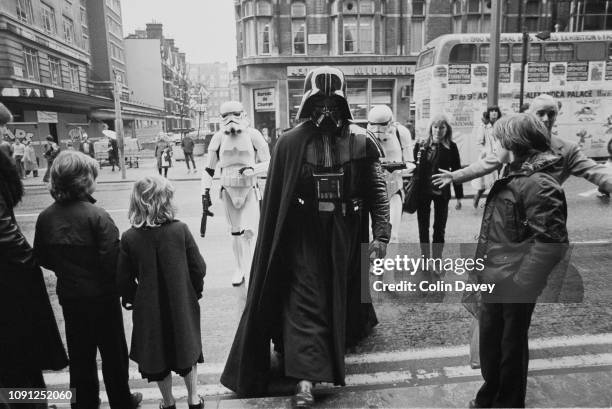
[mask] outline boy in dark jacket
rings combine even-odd
[[[525,401],[528,366],[528,331],[536,300],[546,284],[548,276],[567,251],[568,236],[566,226],[567,209],[564,192],[555,178],[549,174],[560,158],[549,151],[549,139],[544,124],[531,114],[519,114],[501,118],[494,126],[493,135],[497,145],[495,149],[498,160],[508,166],[505,176],[495,182],[487,199],[479,239],[476,257],[484,259],[484,269],[479,274],[480,283],[496,284],[492,293],[483,292],[479,321],[480,327],[480,355],[482,375],[485,381],[469,407],[524,407]]]
[[[106,211],[94,205],[95,201],[91,196],[95,189],[95,180],[98,174],[98,162],[78,151],[64,151],[57,156],[51,169],[51,194],[56,201],[40,214],[37,221],[34,245],[36,254],[41,265],[54,271],[58,278],[57,293],[63,310],[70,363],[70,388],[76,388],[76,401],[72,408],[97,408],[99,404],[99,385],[96,361],[97,348],[101,351],[103,377],[111,408],[123,409],[137,407],[142,398],[141,394],[131,394],[128,382],[128,353],[119,298],[115,282],[119,244],[119,231]]]

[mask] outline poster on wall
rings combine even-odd
[[[548,82],[550,78],[549,74],[550,70],[549,63],[537,63],[528,63],[527,78],[527,82]]]
[[[40,123],[58,123],[58,113],[56,112],[44,111],[36,111],[37,115],[37,121]]]
[[[471,84],[471,64],[449,64],[448,77],[448,84]]]

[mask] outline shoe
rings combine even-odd
[[[194,405],[188,404],[189,409],[204,409],[205,403],[204,404],[204,400],[200,395],[200,401],[199,403]]]
[[[233,276],[232,280],[232,284],[234,287],[238,287],[242,285],[245,281],[245,279],[244,275],[238,272]]]
[[[312,385],[309,387],[304,386],[303,382],[299,382],[296,388],[296,393],[292,399],[292,407],[297,409],[298,408],[311,408],[314,403],[314,398],[312,392]]]
[[[131,394],[131,406],[132,408],[136,408],[140,406],[140,404],[142,401],[143,397],[142,393],[138,392],[136,392]]]
[[[479,408],[483,408],[485,406],[480,406],[477,402],[475,398],[468,403],[468,408],[473,409]]]
[[[480,369],[481,367],[480,363],[472,362],[470,364],[471,369],[477,370],[475,369]]]
[[[176,409],[176,403],[172,405],[168,406],[163,406],[163,400],[161,400],[159,405],[159,409]]]

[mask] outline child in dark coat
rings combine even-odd
[[[130,201],[129,216],[132,227],[122,235],[118,271],[119,287],[124,307],[129,310],[133,308],[133,329],[130,358],[138,363],[140,374],[150,382],[157,382],[163,397],[161,408],[175,408],[175,400],[172,393],[171,370],[183,377],[188,391],[188,403],[190,408],[203,408],[203,402],[197,394],[197,363],[203,362],[200,327],[200,310],[198,301],[202,295],[206,266],[195,241],[186,224],[174,219],[175,209],[173,202],[174,189],[167,179],[157,175],[146,177],[135,183]]]

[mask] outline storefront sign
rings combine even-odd
[[[548,62],[544,63],[535,62],[531,63],[528,63],[527,76],[527,82],[548,82],[550,79],[550,67]]]
[[[327,34],[308,34],[308,44],[313,45],[327,44]]]
[[[375,76],[397,76],[414,75],[415,69],[415,65],[340,65],[335,66],[342,71],[345,76],[366,76],[370,77]],[[305,77],[308,72],[317,66],[287,66],[287,77]]]
[[[58,116],[57,112],[43,111],[36,111],[37,113],[37,118],[39,123],[58,123]]]
[[[567,67],[567,82],[574,81],[588,81],[588,62],[584,62],[568,62]]]
[[[275,99],[274,88],[265,88],[263,89],[257,89],[253,90],[254,96],[254,108],[256,112],[260,112],[275,111]]]
[[[0,88],[0,96],[5,97],[23,97],[46,98],[54,98],[54,91],[50,89],[28,88]]]

